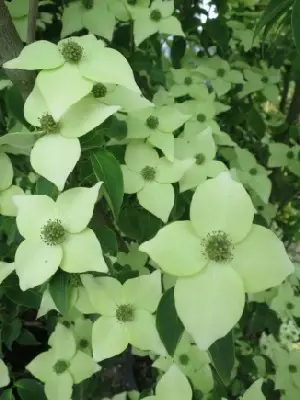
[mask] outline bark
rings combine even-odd
[[[23,48],[24,47],[23,43],[16,30],[11,18],[8,10],[4,2],[4,0],[0,0],[0,65],[18,56]],[[8,78],[17,86],[25,100],[31,91],[34,85],[35,78],[35,74],[33,71],[15,70],[5,69],[5,72]]]

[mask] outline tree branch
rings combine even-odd
[[[283,88],[281,96],[281,101],[279,106],[279,110],[283,113],[285,112],[288,94],[289,92],[290,83],[291,71],[291,66],[289,65],[287,65],[285,69],[285,72],[283,78]]]
[[[293,123],[298,121],[300,113],[300,81],[296,81],[296,85],[295,88],[290,105],[286,121],[290,124],[294,124]]]
[[[0,65],[2,65],[6,62],[18,56],[24,46],[22,41],[18,34],[10,16],[9,12],[4,2],[4,0],[0,0]],[[12,70],[6,69],[5,72],[8,78],[17,86],[21,93],[24,99],[28,96],[34,86],[35,74],[33,71],[16,70]]]
[[[38,0],[29,0],[29,8],[28,17],[27,36],[27,44],[29,44],[35,41],[36,29],[36,25],[38,13]]]

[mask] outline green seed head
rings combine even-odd
[[[52,246],[58,245],[62,243],[65,239],[65,230],[60,220],[56,219],[57,220],[51,220],[49,219],[46,224],[42,227],[40,236],[41,238],[47,245]]]
[[[59,130],[59,126],[58,124],[50,114],[47,113],[40,117],[39,120],[41,127],[41,129],[44,134],[50,134],[57,133]]]
[[[68,42],[63,43],[62,47],[60,51],[66,62],[73,63],[77,63],[82,59],[83,53],[83,48],[76,42],[72,40],[66,41]]]
[[[292,150],[289,150],[286,155],[287,158],[289,159],[293,159],[294,158],[294,154]]]
[[[156,171],[153,167],[149,166],[147,166],[143,168],[141,172],[141,176],[147,181],[153,181],[155,179]]]
[[[185,354],[181,354],[179,357],[179,360],[180,364],[184,365],[188,365],[189,361],[189,356]]]
[[[296,366],[291,364],[291,365],[288,366],[289,372],[292,373],[296,373],[297,371],[297,367]]]
[[[287,309],[290,310],[294,309],[294,304],[289,302],[289,303],[286,304]]]
[[[150,19],[155,22],[159,22],[162,18],[162,15],[160,10],[156,9],[155,9],[151,11],[150,15]]]
[[[87,339],[82,339],[80,340],[78,345],[79,349],[84,350],[88,348],[89,347],[89,343]]]
[[[107,90],[106,86],[101,83],[97,83],[93,85],[92,93],[95,98],[103,98],[107,94]]]
[[[197,113],[197,118],[196,116],[198,122],[202,122],[201,123],[205,122],[207,118],[206,117],[204,114],[199,113],[198,115]]]
[[[184,84],[185,82],[185,85],[189,86],[190,85],[194,82],[193,81],[191,77],[185,77]]]
[[[151,115],[147,118],[146,123],[146,124],[150,129],[154,129],[153,130],[157,128],[159,124],[159,119],[156,117]]]
[[[261,78],[261,82],[266,84],[267,83],[269,82],[269,78],[266,76],[265,76]]]
[[[249,171],[250,174],[252,175],[256,175],[258,171],[257,170],[256,168],[251,168]]]
[[[127,0],[127,4],[133,6],[137,4],[137,0]]]
[[[263,211],[264,209],[265,208],[261,205],[257,206],[257,208],[258,211]]]
[[[222,68],[219,68],[217,71],[217,76],[222,78],[223,77],[225,76],[226,70]]]
[[[202,153],[197,154],[195,157],[197,166],[198,165],[202,165],[205,161],[205,155]]]
[[[88,10],[92,9],[94,5],[94,0],[81,0],[83,7]]]
[[[65,372],[69,367],[69,363],[67,361],[63,360],[58,360],[54,366],[53,367],[54,372],[57,374],[61,374]]]
[[[117,320],[121,322],[130,322],[134,320],[134,309],[132,305],[128,304],[123,304],[125,305],[121,305],[117,308],[116,315]]]
[[[220,263],[226,263],[230,262],[233,258],[233,246],[231,241],[226,233],[222,231],[213,231],[212,233],[208,234],[206,238],[202,240],[203,254],[206,255],[209,260],[214,261]]]

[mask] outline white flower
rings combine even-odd
[[[10,382],[9,371],[7,367],[3,361],[4,360],[0,359],[0,388],[7,386]]]
[[[175,307],[180,318],[200,349],[206,350],[213,342],[227,334],[238,321],[242,315],[245,299],[245,292],[249,293],[258,292],[279,284],[295,269],[286,253],[283,245],[274,233],[260,225],[253,225],[254,209],[252,202],[242,185],[232,180],[226,171],[216,177],[199,185],[192,199],[190,210],[190,221],[178,221],[170,224],[160,230],[154,238],[140,246],[140,250],[146,252],[155,263],[166,272],[179,277],[175,284]]]
[[[151,350],[156,354],[165,355],[166,353],[155,326],[155,319],[152,314],[156,309],[162,294],[160,271],[156,271],[150,275],[146,275],[127,280],[123,286],[116,279],[109,277],[103,277],[95,278],[90,275],[86,275],[82,276],[82,281],[88,292],[91,301],[97,313],[102,314],[94,323],[92,333],[93,358],[98,361],[112,357],[123,352],[129,343],[141,350]]]
[[[15,267],[20,283],[21,290],[25,290],[40,285],[49,279],[57,270],[59,266],[65,271],[71,273],[77,273],[90,271],[107,272],[107,267],[103,258],[101,246],[92,230],[87,227],[93,213],[93,208],[96,201],[101,183],[97,183],[93,188],[73,188],[59,195],[55,203],[50,197],[43,195],[22,195],[14,197],[14,201],[18,209],[17,224],[19,231],[25,239],[19,246],[15,255]]]
[[[77,384],[90,377],[95,373],[101,369],[93,360],[90,356],[76,348],[76,342],[72,331],[67,328],[63,325],[59,323],[50,337],[48,342],[51,347],[48,351],[40,354],[26,367],[35,377],[45,383],[45,392],[48,400],[71,400],[72,394],[72,388],[73,384]]]

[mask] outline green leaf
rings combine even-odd
[[[227,51],[229,42],[230,36],[229,30],[224,19],[220,17],[216,19],[208,19],[207,23],[205,25],[207,32],[212,39],[215,40],[222,50],[225,52]]]
[[[58,190],[56,186],[45,178],[43,177],[39,177],[36,182],[35,187],[35,194],[38,195],[46,195],[50,197],[55,200],[57,200],[56,199],[58,195]]]
[[[2,394],[0,398],[0,400],[14,400],[15,398],[13,394],[12,389],[6,389]]]
[[[98,149],[103,147],[105,143],[105,139],[104,134],[105,134],[105,130],[97,127],[90,132],[88,134],[81,137],[80,140],[82,152],[90,150]]]
[[[299,54],[300,52],[300,23],[299,25],[300,19],[300,0],[295,0],[294,4],[293,5],[291,17],[292,27],[294,40]]]
[[[69,313],[73,305],[73,295],[72,297],[74,287],[72,284],[71,275],[62,271],[58,271],[60,272],[56,273],[49,283],[49,291],[51,295],[56,306],[62,315],[67,316]]]
[[[39,345],[41,343],[39,342],[38,342],[33,334],[29,331],[25,329],[23,331],[18,338],[17,341],[19,344],[29,346]]]
[[[118,250],[117,238],[116,233],[112,230],[105,226],[99,226],[99,223],[92,226],[93,230],[101,244],[104,253],[109,253],[113,255],[116,255]]]
[[[20,92],[16,86],[12,86],[6,90],[5,97],[7,107],[11,115],[14,117],[24,125],[27,126],[27,122],[24,117],[24,101],[22,96]]]
[[[229,385],[231,378],[231,374],[234,364],[235,360],[235,356],[233,336],[232,332],[230,332],[225,336],[218,340],[210,346],[209,351],[215,368],[220,378],[225,386]]]
[[[109,152],[105,150],[98,150],[91,155],[91,160],[94,172],[95,175],[98,181],[104,181],[104,194],[105,198],[109,205],[113,213],[115,218],[117,218],[122,204],[124,192],[123,176],[121,170],[120,165],[114,156]]]
[[[3,342],[9,350],[12,350],[12,345],[20,335],[22,327],[21,321],[18,319],[16,319],[11,322],[7,323],[4,323],[2,327],[2,338]]]
[[[185,53],[186,47],[186,39],[180,36],[175,36],[172,43],[171,50],[171,57],[172,63],[174,68],[180,68],[181,66],[181,60]]]
[[[184,331],[184,327],[176,312],[174,298],[174,288],[171,288],[163,294],[157,309],[156,320],[156,326],[161,339],[166,349],[170,356],[173,356],[178,343]]]
[[[19,282],[17,276],[14,274],[10,274],[1,285],[2,288],[5,288],[5,294],[10,300],[16,304],[25,306],[29,308],[38,309],[40,305],[42,296],[42,294],[37,287],[26,291],[22,291],[19,287]]]
[[[119,140],[121,140],[125,138],[127,134],[127,123],[124,121],[120,120],[115,116],[113,115],[106,119],[102,125],[100,126],[104,129],[104,133],[107,137],[112,138]]]
[[[145,210],[138,208],[136,208],[131,205],[131,207],[126,207],[121,210],[117,223],[118,223],[118,226],[123,233],[131,239],[141,241],[150,240],[157,232],[161,228],[162,224],[161,220],[157,218],[150,213]]]
[[[272,25],[274,25],[281,15],[289,9],[294,0],[270,0],[265,10],[257,24],[254,31],[254,39],[258,34],[267,24],[270,29]]]
[[[24,379],[26,378],[18,380],[15,384],[16,389],[17,387],[17,391],[22,400],[47,400],[44,390],[44,385],[39,382],[33,379]]]
[[[247,117],[247,122],[249,126],[252,130],[254,134],[257,138],[261,138],[264,137],[266,130],[266,125],[262,116],[254,106],[247,114],[246,119]]]

